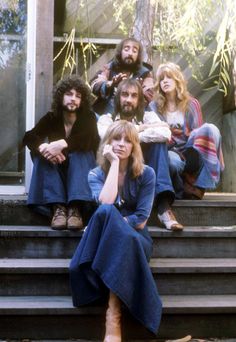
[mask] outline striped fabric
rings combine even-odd
[[[176,151],[181,152],[185,149],[185,146],[191,133],[194,129],[199,128],[203,123],[202,113],[200,104],[198,100],[194,98],[191,98],[187,112],[185,113],[185,117],[183,130],[179,130],[178,132],[174,131],[172,133],[172,138],[169,145],[170,149],[174,148]]]
[[[205,123],[201,127],[196,129],[191,132],[190,136],[186,145],[186,148],[192,146],[197,150],[198,150],[202,157],[204,164],[205,168],[207,169],[210,174],[215,185],[219,182],[220,178],[220,173],[224,168],[224,163],[222,150],[221,145],[221,137],[220,133],[218,129],[215,125]]]
[[[202,157],[204,165],[194,185],[207,189],[214,189],[219,181],[221,172],[224,168],[224,163],[221,142],[221,135],[218,128],[213,124],[203,123],[203,118],[200,104],[198,100],[192,97],[191,96],[186,114],[185,112],[184,124],[182,128],[176,130],[172,130],[172,137],[168,147],[171,150],[180,154],[189,147],[193,147],[198,150]],[[166,118],[158,112],[158,108],[157,103],[154,101],[149,104],[149,108],[157,113],[162,120],[166,121]]]
[[[203,123],[201,107],[199,102],[196,98],[191,98],[188,109],[185,115],[185,120],[184,129],[181,135],[177,137],[173,136],[176,144],[175,147],[176,150],[182,151],[189,147],[193,146],[201,155],[207,172],[211,178],[211,180],[207,181],[204,188],[214,188],[220,180],[220,174],[224,167],[224,162],[221,144],[221,135],[217,127],[213,124]]]

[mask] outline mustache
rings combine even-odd
[[[132,56],[127,56],[129,57],[125,57],[124,60],[130,60],[134,62],[134,60]]]

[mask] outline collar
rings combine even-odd
[[[142,122],[137,120],[136,116],[134,116],[131,122],[136,125],[138,125],[142,123]],[[121,119],[120,113],[119,112],[115,117],[114,121],[122,120]]]

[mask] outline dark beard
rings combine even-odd
[[[126,110],[122,111],[122,107],[121,109],[120,115],[121,119],[122,119],[130,121],[135,117],[136,113],[135,114],[136,110],[134,109],[132,109],[128,111],[129,110],[125,111]]]
[[[124,62],[126,61],[121,60],[119,63],[119,66],[122,70],[126,71],[126,70],[132,73],[133,72],[135,72],[138,68],[138,63],[137,61],[129,63]]]
[[[78,113],[79,108],[77,106],[76,109],[71,109],[64,105],[62,105],[62,111],[68,113]]]

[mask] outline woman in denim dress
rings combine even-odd
[[[152,274],[148,263],[152,252],[152,242],[146,224],[152,208],[155,184],[155,175],[153,169],[143,164],[142,154],[136,129],[132,124],[126,121],[120,120],[112,124],[108,129],[101,143],[98,155],[98,167],[89,172],[89,182],[94,200],[100,205],[89,222],[70,264],[70,275],[73,303],[76,307],[87,304],[104,297],[108,296],[108,307],[106,313],[106,329],[104,341],[121,341],[121,302],[125,305],[134,317],[153,333],[157,333],[161,317],[162,306]]]

